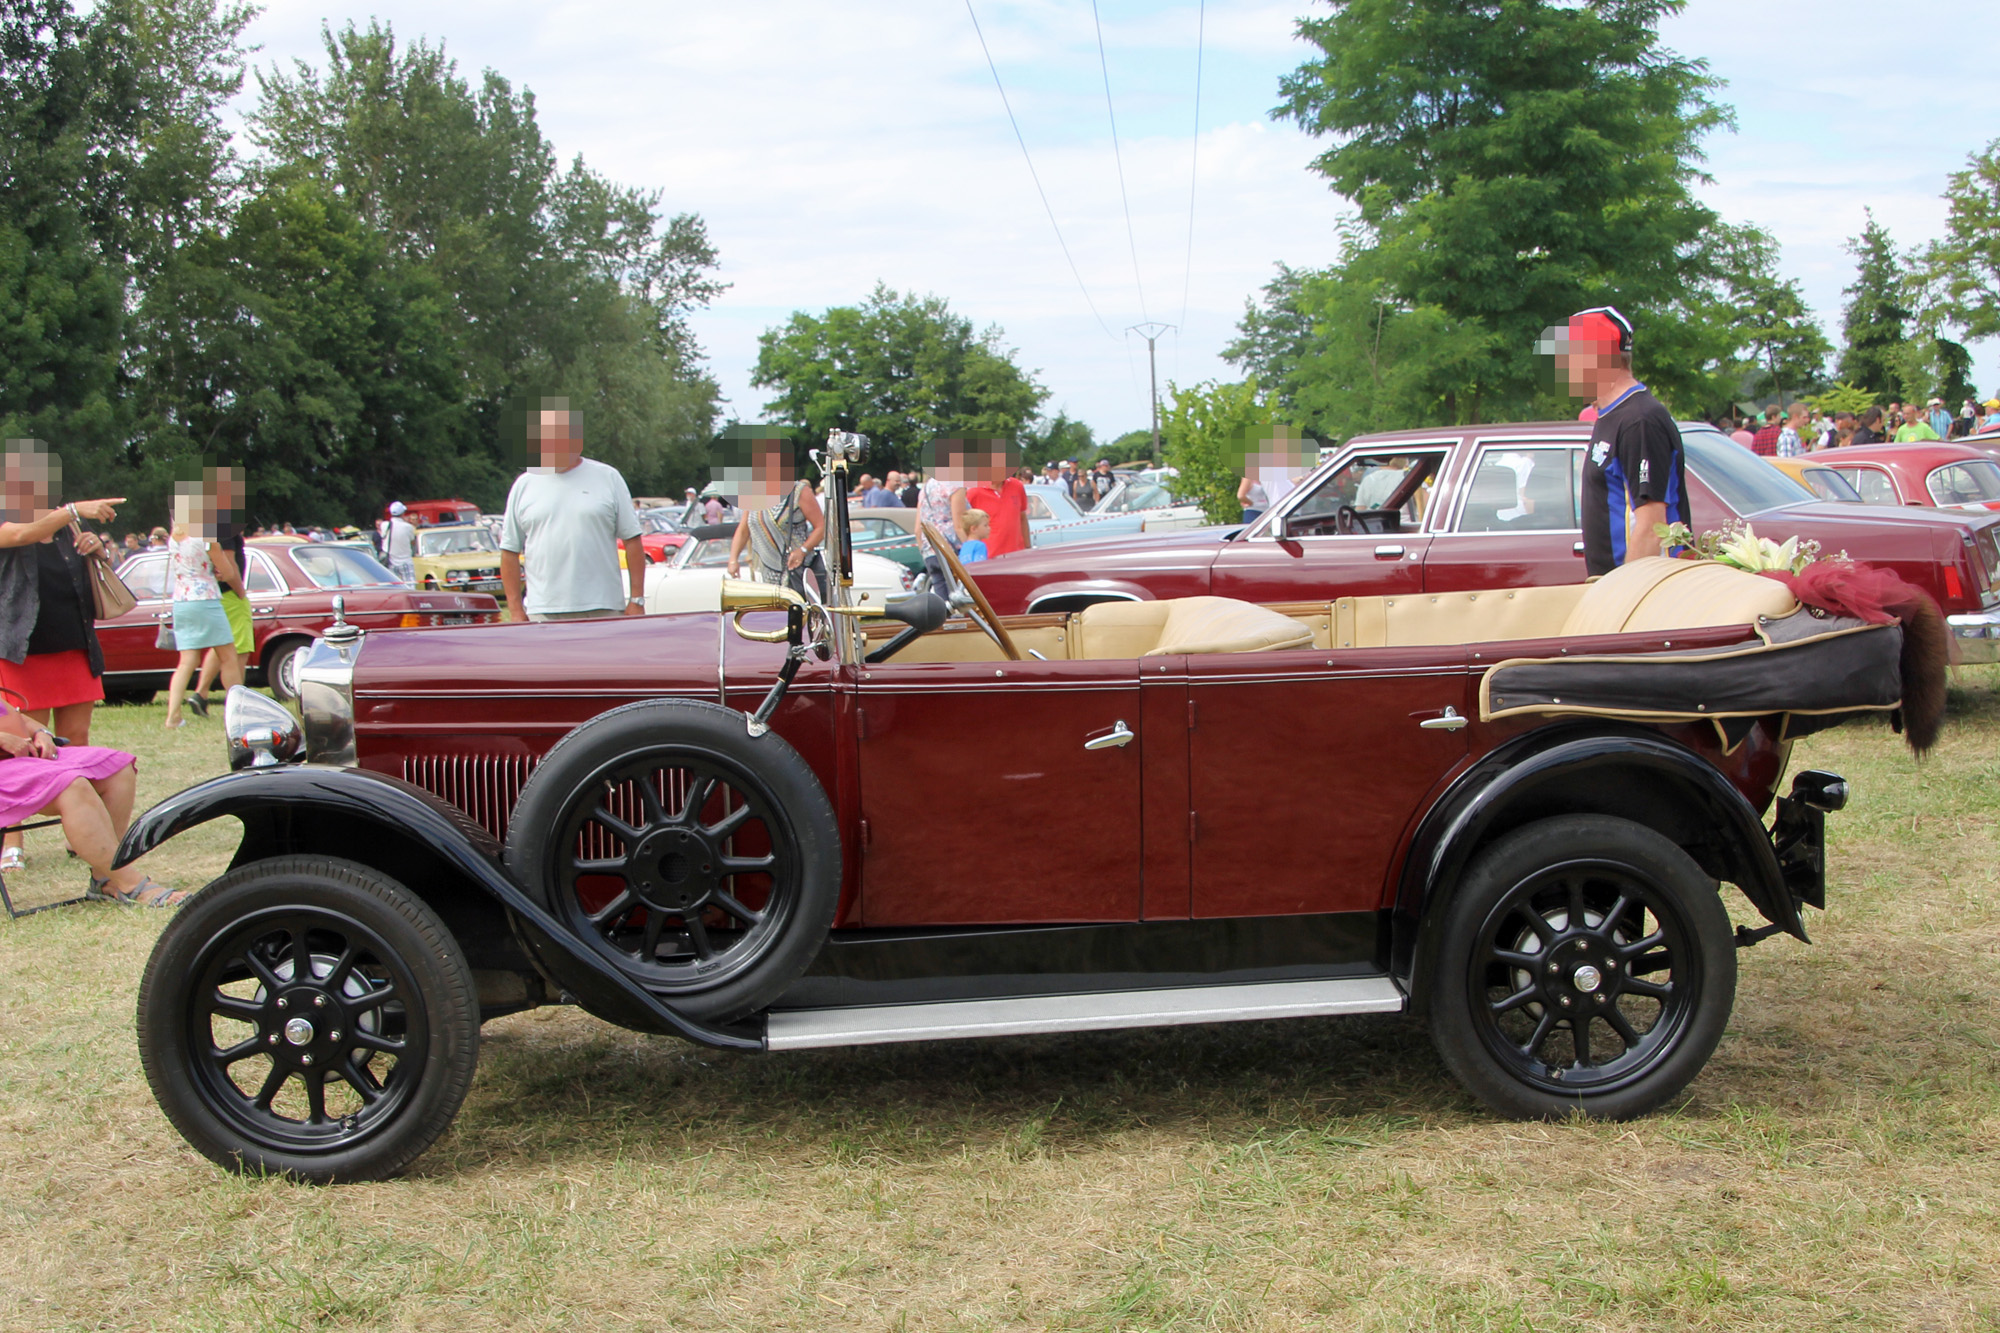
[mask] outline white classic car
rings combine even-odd
[[[718,612],[734,524],[697,526],[668,562],[649,564],[646,575],[646,613]],[[910,590],[913,580],[909,570],[893,560],[856,551],[853,557],[853,602],[858,605],[877,603]],[[740,578],[760,582],[756,568],[745,554]]]

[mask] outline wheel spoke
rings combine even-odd
[[[643,947],[640,955],[641,961],[652,962],[657,956],[657,948],[665,924],[665,914],[656,908],[649,908],[643,936]]]
[[[714,825],[700,826],[704,835],[719,841],[735,833],[752,815],[752,809],[747,803],[727,812]]]
[[[1602,1017],[1620,1036],[1628,1050],[1639,1045],[1640,1036],[1629,1020],[1613,1003],[1603,1012]]]
[[[589,923],[596,927],[602,927],[623,913],[629,911],[634,901],[632,893],[628,889],[621,891],[608,905],[596,912],[588,914]]]
[[[1528,1040],[1520,1049],[1531,1059],[1538,1058],[1536,1054],[1556,1024],[1557,1020],[1553,1009],[1546,1008]]]
[[[387,981],[377,988],[355,997],[343,997],[345,1005],[353,1012],[359,1013],[380,1007],[389,1001],[398,997],[398,991],[394,981]]]
[[[1571,931],[1580,931],[1587,928],[1587,909],[1584,884],[1580,878],[1572,878],[1567,881],[1568,922],[1567,927]]]
[[[1590,1054],[1590,1039],[1589,1032],[1592,1016],[1588,1013],[1571,1017],[1569,1022],[1573,1044],[1575,1063],[1578,1067],[1590,1067],[1593,1063]]]
[[[628,870],[629,858],[621,858],[593,859],[576,858],[572,860],[572,870],[579,875],[599,874],[625,876]]]
[[[312,970],[311,950],[307,930],[303,924],[295,924],[291,929],[291,946],[290,953],[293,965],[292,985],[309,983],[315,980]]]
[[[1496,1016],[1511,1011],[1533,1000],[1537,993],[1536,988],[1532,984],[1498,1001],[1489,1003],[1489,1010]]]
[[[659,770],[652,770],[635,777],[633,783],[639,792],[648,827],[655,827],[671,822],[654,781]]]
[[[1531,903],[1525,903],[1519,909],[1521,918],[1545,948],[1552,943],[1557,933],[1554,928]]]
[[[211,1048],[210,1058],[226,1067],[258,1053],[265,1047],[257,1036],[252,1036],[228,1048]]]
[[[1632,905],[1632,899],[1629,893],[1621,891],[1610,910],[1604,916],[1600,929],[1607,939],[1613,939],[1615,930]]]
[[[721,876],[756,873],[770,870],[776,863],[776,856],[768,854],[761,857],[731,857],[725,856],[716,858]]]
[[[246,948],[239,958],[264,987],[272,997],[286,985],[262,958],[258,956],[254,948]]]
[[[367,1104],[373,1104],[385,1095],[385,1089],[366,1069],[351,1058],[344,1061],[336,1072]]]
[[[1491,955],[1495,960],[1513,967],[1534,970],[1541,961],[1540,956],[1507,949],[1493,949]]]
[[[591,818],[628,844],[635,842],[643,837],[643,831],[629,824],[601,804],[593,810]]]
[[[1619,947],[1618,951],[1622,959],[1630,961],[1651,950],[1663,946],[1665,942],[1663,932],[1656,931],[1639,940]]]
[[[764,913],[747,907],[732,895],[719,889],[710,894],[710,901],[724,912],[747,926],[759,924],[764,920]]]
[[[218,993],[211,998],[209,1012],[248,1022],[260,1022],[265,1014],[265,1005],[235,996]]]
[[[305,1087],[309,1111],[308,1122],[315,1124],[325,1123],[327,1119],[325,1104],[324,1071],[313,1070],[302,1072],[301,1077]]]
[[[361,1029],[352,1032],[351,1045],[371,1050],[400,1055],[406,1050],[406,1041],[394,1039]]]
[[[715,952],[709,939],[706,927],[698,915],[691,914],[684,918],[691,942],[699,959],[706,960],[711,959]]]
[[[692,827],[700,827],[700,813],[715,789],[717,777],[707,774],[697,776],[690,785],[677,822]]]
[[[253,1105],[260,1110],[269,1111],[273,1100],[290,1076],[290,1071],[275,1062],[259,1091],[253,1099]]]
[[[1673,988],[1671,984],[1663,984],[1640,978],[1628,976],[1623,988],[1626,992],[1664,1001],[1671,997]]]
[[[337,991],[348,973],[358,960],[361,950],[359,943],[350,942],[336,960],[332,968],[322,983],[327,989]]]

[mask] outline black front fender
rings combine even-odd
[[[420,788],[369,770],[305,766],[283,766],[235,772],[178,792],[135,819],[121,843],[115,864],[124,865],[193,827],[227,815],[282,828],[303,811],[339,815],[350,825],[372,826],[419,843],[464,881],[493,899],[531,928],[537,942],[560,951],[568,972],[581,971],[592,990],[634,1007],[667,1030],[707,1045],[738,1050],[763,1050],[762,1038],[698,1023],[666,1005],[600,955],[575,939],[561,923],[522,890],[501,863],[499,844],[455,807]]]
[[[1710,875],[1734,882],[1765,919],[1805,942],[1807,934],[1771,838],[1754,808],[1722,773],[1693,751],[1642,728],[1536,731],[1496,749],[1461,775],[1422,821],[1404,864],[1392,925],[1394,970],[1420,1011],[1443,905],[1479,848],[1513,827],[1535,819],[1563,813],[1608,813],[1657,827],[1689,848]]]

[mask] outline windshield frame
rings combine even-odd
[[[418,556],[426,558],[445,558],[462,555],[485,554],[497,554],[499,549],[497,540],[482,524],[439,526],[417,530]],[[460,550],[423,550],[426,537],[440,536],[454,538],[461,534],[469,536],[476,543],[472,547]],[[335,543],[322,543],[329,546]]]

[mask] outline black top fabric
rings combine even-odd
[[[1668,410],[1642,385],[1636,385],[1599,414],[1593,429],[1582,480],[1582,529],[1588,575],[1604,575],[1626,561],[1626,511],[1651,503],[1665,503],[1668,522],[1689,522],[1684,453],[1679,429]]]
[[[34,545],[39,602],[37,617],[28,640],[27,653],[31,655],[90,650],[91,632],[69,562],[71,546],[68,532],[64,531],[51,540]]]
[[[236,563],[239,578],[243,579],[247,588],[248,569],[244,525],[229,522],[218,522],[215,530],[217,543],[231,553]],[[232,591],[225,583],[221,585],[223,591]]]

